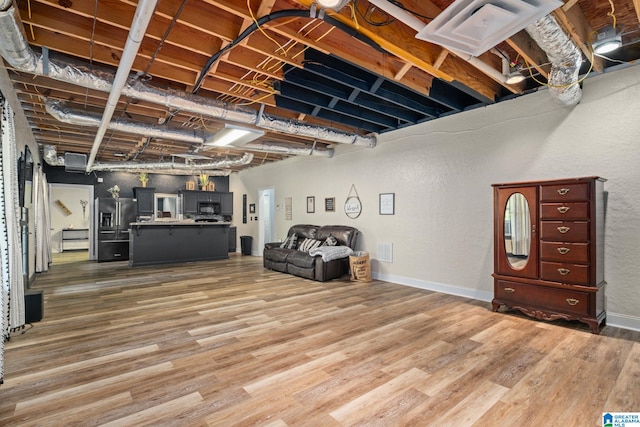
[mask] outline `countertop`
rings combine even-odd
[[[233,224],[230,222],[197,222],[193,220],[180,220],[168,221],[152,221],[136,222],[130,223],[130,226],[192,226],[196,225],[201,226],[230,226]]]

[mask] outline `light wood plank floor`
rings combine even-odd
[[[364,283],[341,280],[319,283],[262,269],[262,258],[233,254],[229,260],[172,266],[130,268],[126,263],[60,262],[38,277],[33,287],[45,291],[45,318],[23,334],[15,334],[7,344],[5,382],[0,388],[0,425],[21,426],[95,425],[212,426],[580,426],[600,426],[602,411],[640,411],[640,334],[607,326],[599,336],[591,334],[586,325],[567,322],[544,323],[511,313],[492,313],[488,303],[377,281]]]

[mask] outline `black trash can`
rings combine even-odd
[[[241,251],[242,255],[251,255],[252,245],[252,236],[240,236],[241,246]]]

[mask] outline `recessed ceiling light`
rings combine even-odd
[[[621,47],[622,43],[621,34],[617,33],[614,27],[609,25],[598,31],[596,41],[592,45],[593,50],[597,54],[604,54],[609,53]]]
[[[521,72],[514,71],[507,76],[505,82],[510,85],[519,83],[525,80],[525,76],[520,73]]]
[[[340,10],[347,4],[349,0],[317,0],[317,3],[320,8],[325,9],[330,9],[335,11],[339,11]]]

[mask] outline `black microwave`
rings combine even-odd
[[[198,215],[217,215],[221,214],[221,204],[217,202],[198,202]]]

